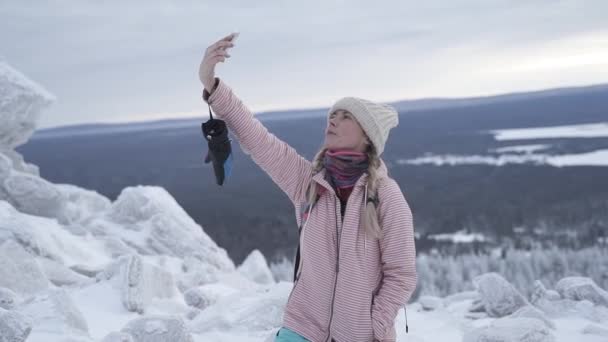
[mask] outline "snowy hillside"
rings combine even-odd
[[[263,255],[256,250],[239,266],[192,220],[167,191],[160,187],[140,186],[125,188],[114,202],[98,193],[66,184],[54,184],[41,178],[37,166],[26,163],[14,149],[29,139],[41,114],[55,100],[51,94],[6,64],[0,62],[0,342],[92,342],[271,341],[282,320],[283,309],[293,284],[287,282],[276,282]],[[442,298],[423,296],[408,305],[409,334],[405,333],[405,313],[401,310],[396,320],[399,341],[564,341],[608,341],[608,293],[586,277],[567,277],[554,284],[534,283],[531,297],[523,296],[507,281],[496,273],[487,273],[474,278],[475,291],[461,292]]]

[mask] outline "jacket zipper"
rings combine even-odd
[[[336,273],[334,282],[334,286],[333,290],[331,307],[330,318],[328,328],[328,337],[326,338],[326,342],[330,342],[331,336],[331,325],[333,317],[333,311],[337,281],[339,269],[339,255],[340,249],[339,251],[341,240],[340,242],[341,236],[341,235],[338,224],[338,218],[336,214],[336,218],[337,242],[337,252],[336,269]],[[334,198],[334,202],[335,204],[335,200]],[[342,222],[339,223],[342,224]],[[337,215],[337,210],[336,213]]]

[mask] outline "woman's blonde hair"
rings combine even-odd
[[[378,185],[377,170],[380,165],[380,159],[372,143],[370,143],[366,151],[368,157],[369,165],[367,172],[368,173],[367,184],[368,184],[367,197],[377,199]],[[373,237],[380,238],[382,233],[378,218],[376,205],[377,201],[373,202],[373,201],[368,202],[365,198],[365,205],[360,222],[364,225],[365,233]],[[321,171],[323,167],[323,159],[327,148],[323,146],[317,153],[313,159],[312,164],[312,174],[314,175]],[[317,186],[309,186],[307,193],[307,203],[313,203],[313,202],[317,195]]]

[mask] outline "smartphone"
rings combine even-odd
[[[240,33],[238,32],[233,32],[234,35],[232,39],[231,40],[232,43],[234,43],[238,37]]]

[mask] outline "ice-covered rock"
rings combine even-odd
[[[428,311],[439,309],[443,307],[443,301],[441,298],[434,296],[430,296],[426,295],[424,296],[420,296],[418,300],[418,303],[420,303],[423,309],[423,310]]]
[[[86,277],[92,278],[96,277],[97,274],[103,271],[103,268],[95,266],[90,265],[76,264],[76,265],[69,266],[71,270]]]
[[[550,300],[546,298],[543,298],[536,301],[534,305],[551,318],[571,317],[584,318],[598,323],[603,321],[608,320],[608,308],[601,306],[595,305],[591,302],[587,300],[583,300],[579,301],[568,299]]]
[[[270,269],[264,256],[259,250],[255,249],[249,254],[243,262],[238,268],[239,272],[249,279],[257,283],[262,284],[269,284],[274,283],[274,278]]]
[[[69,335],[77,335],[88,334],[88,326],[86,321],[80,310],[78,309],[70,296],[64,288],[55,288],[29,298],[19,305],[16,310],[32,319],[34,332],[42,332]]]
[[[0,117],[2,117],[2,122],[0,125],[0,149],[11,150],[27,141],[34,131],[42,111],[52,103],[56,98],[42,87],[28,78],[23,74],[10,66],[4,61],[0,60]]]
[[[553,290],[548,290],[540,280],[536,280],[530,297],[530,301],[533,305],[540,300],[558,300],[562,298],[559,293]]]
[[[21,154],[13,150],[4,150],[0,148],[0,180],[6,179],[8,177],[9,173],[15,171],[30,174],[35,176],[39,176],[39,170],[38,166],[26,162]]]
[[[55,188],[61,193],[65,201],[64,212],[61,216],[61,224],[68,225],[79,223],[85,223],[94,215],[98,215],[104,212],[110,208],[111,202],[109,199],[95,191],[85,189],[69,184],[54,184]]]
[[[137,255],[131,255],[123,267],[122,272],[122,288],[121,292],[123,305],[128,310],[143,313],[152,298],[172,298],[178,293],[173,280],[172,274],[154,265],[144,262],[141,256]]]
[[[556,285],[556,289],[563,298],[575,300],[588,300],[597,305],[602,305],[608,308],[608,292],[600,288],[591,278],[585,277],[567,277],[560,279]]]
[[[58,262],[50,259],[44,258],[38,258],[37,260],[41,268],[47,279],[51,281],[54,285],[59,286],[90,283],[91,279],[80,274],[75,272],[69,268]]]
[[[525,317],[531,318],[535,318],[543,322],[547,328],[555,329],[555,324],[549,319],[546,316],[542,311],[535,307],[531,305],[526,305],[513,313],[506,317],[510,318]]]
[[[184,293],[184,297],[185,301],[188,305],[202,310],[214,304],[217,300],[217,296],[210,295],[208,291],[206,292],[200,288],[192,288]]]
[[[19,299],[19,298],[15,292],[7,288],[1,287],[0,288],[0,308],[4,309],[9,310],[13,309],[16,305]]]
[[[608,341],[608,328],[605,326],[600,326],[596,324],[589,324],[583,328],[582,333],[588,335],[593,335],[603,337]]]
[[[169,316],[151,315],[153,316],[144,317],[136,319],[128,323],[122,330],[122,331],[132,336],[134,342],[192,342],[193,340],[192,335],[181,318],[176,316]]]
[[[29,319],[23,315],[14,311],[10,311],[0,308],[0,342],[25,342],[31,331],[31,323]]]
[[[133,338],[129,333],[121,332],[112,332],[105,336],[101,341],[102,342],[134,342]]]
[[[280,282],[266,287],[260,287],[253,289],[239,291],[230,295],[224,295],[220,296],[215,304],[201,311],[199,315],[188,323],[193,332],[204,332],[216,329],[250,333],[269,330],[281,325],[284,308],[293,284],[289,282]]]
[[[493,317],[500,317],[508,315],[514,312],[518,309],[529,304],[523,295],[516,290],[513,286],[500,275],[494,272],[489,272],[473,278],[473,283],[475,287],[480,294],[485,309],[488,314]]]
[[[12,172],[4,181],[2,185],[5,193],[8,195],[7,201],[11,203],[18,211],[29,214],[39,216],[62,219],[64,214],[65,200],[59,190],[51,183],[37,176],[19,172]]]
[[[22,246],[13,240],[6,240],[0,247],[0,287],[7,288],[21,295],[31,295],[46,289],[49,287],[49,282],[36,261],[33,256],[26,252]]]
[[[137,186],[123,189],[115,202],[113,202],[105,218],[114,224],[98,222],[99,230],[106,230],[106,235],[121,236],[130,247],[137,248],[137,253],[145,255],[149,254],[154,255],[164,254],[183,258],[191,256],[222,271],[229,272],[235,270],[235,265],[228,256],[226,250],[218,246],[184,210],[164,188],[153,186]]]
[[[555,337],[551,329],[547,328],[540,320],[533,318],[523,318],[525,317],[513,318],[504,317],[496,319],[486,326],[473,329],[464,333],[462,341],[465,342],[555,342]]]

